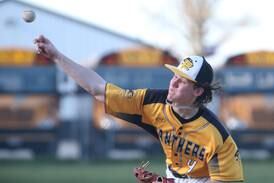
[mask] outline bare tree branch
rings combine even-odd
[[[182,11],[185,22],[185,24],[187,27],[187,33],[185,34],[189,35],[186,37],[192,47],[192,50],[194,54],[202,55],[206,55],[204,53],[204,38],[207,33],[206,22],[211,18],[213,10],[216,0],[182,0],[182,6],[183,10]]]

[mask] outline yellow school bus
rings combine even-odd
[[[221,98],[220,111],[220,115],[224,122],[226,122],[228,126],[233,129],[258,129],[265,130],[274,129],[274,97],[273,93],[274,89],[274,52],[264,51],[255,51],[257,52],[252,52],[235,55],[228,58],[224,68],[220,71],[222,76],[221,78],[226,94]]]
[[[2,48],[0,51],[0,126],[0,142],[2,147],[13,145],[15,141],[17,145],[27,142],[32,143],[43,142],[47,143],[53,139],[52,133],[44,133],[44,131],[48,131],[54,129],[58,124],[58,118],[57,114],[58,104],[58,98],[54,91],[55,85],[55,73],[56,71],[54,65],[46,58],[41,55],[36,54],[34,50],[19,48]],[[34,136],[33,134],[34,130],[42,130]]]

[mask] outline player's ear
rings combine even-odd
[[[204,91],[204,88],[197,86],[199,87],[195,86],[197,87],[194,87],[194,96],[198,97],[202,95]]]

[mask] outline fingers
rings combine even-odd
[[[37,54],[45,54],[46,53],[44,49],[42,48],[38,48],[37,50]]]
[[[38,50],[43,50],[45,47],[45,43],[41,42],[38,42],[36,43]]]
[[[47,38],[42,35],[39,36],[39,37],[42,42],[48,43],[49,41]]]
[[[41,42],[47,43],[50,41],[42,35],[41,35],[39,36],[38,37],[34,39],[34,42],[35,44]]]
[[[46,53],[45,49],[46,51],[46,44],[43,42],[38,41],[35,43],[37,46],[37,54],[45,54]]]
[[[45,47],[46,44],[43,42],[38,42],[36,43],[37,47]]]
[[[34,43],[36,44],[37,43],[42,42],[41,35],[39,36],[38,37],[34,39]]]
[[[34,44],[36,44],[37,48],[37,54],[45,54],[46,52],[45,53],[46,44],[48,43],[48,39],[47,39],[42,35],[38,36],[38,37],[34,39]]]
[[[145,163],[142,162],[142,163],[141,167],[145,169],[145,168],[149,166],[150,162],[148,161]]]

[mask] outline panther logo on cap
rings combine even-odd
[[[179,66],[179,69],[183,69],[188,70],[193,67],[193,61],[189,58],[185,58],[181,63]]]

